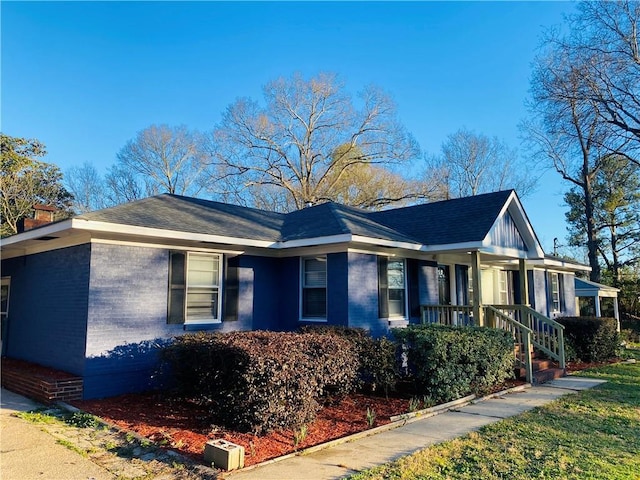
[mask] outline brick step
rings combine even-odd
[[[558,368],[548,368],[548,369],[537,371],[533,373],[534,379],[534,384],[542,384],[553,380],[564,377],[566,375],[565,370]]]
[[[549,367],[551,368],[547,368],[533,371],[533,384],[541,384],[555,379],[564,377],[566,373],[563,369],[558,368],[554,367]],[[526,373],[524,368],[516,369],[516,376],[521,379],[525,379]]]

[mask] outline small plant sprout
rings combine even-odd
[[[299,429],[295,430],[293,436],[294,447],[297,447],[299,444],[304,442],[307,436],[308,430],[308,428],[306,424],[304,424],[299,427]]]
[[[374,410],[369,407],[367,407],[366,419],[369,427],[370,429],[375,423],[376,419],[376,415],[375,410]]]
[[[421,402],[419,398],[415,397],[412,397],[409,401],[409,411],[412,412],[416,411],[419,409],[420,405]]]

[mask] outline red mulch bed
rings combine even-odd
[[[212,424],[206,408],[196,402],[179,400],[159,393],[131,394],[99,400],[75,401],[74,405],[84,411],[92,413],[125,430],[131,431],[201,462],[205,443],[209,440],[221,438],[243,446],[245,450],[245,467],[368,429],[367,408],[373,410],[376,415],[374,427],[390,423],[390,416],[409,412],[409,399],[403,398],[356,394],[326,400],[315,421],[307,425],[307,435],[304,441],[294,446],[294,430],[280,430],[261,436],[233,431]],[[491,393],[524,384],[522,380],[511,380],[495,387]]]
[[[276,457],[368,429],[366,416],[368,407],[376,413],[375,427],[390,423],[389,417],[408,411],[409,399],[389,398],[356,394],[329,400],[321,410],[313,423],[309,424],[305,441],[294,446],[294,432],[290,430],[277,431],[263,436],[236,432],[212,425],[208,418],[207,409],[194,402],[176,400],[158,393],[124,395],[106,399],[73,402],[74,406],[98,416],[128,431],[132,431],[201,462],[205,444],[208,440],[221,438],[243,446],[245,450],[245,465],[249,466]]]

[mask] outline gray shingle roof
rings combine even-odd
[[[266,211],[200,199],[165,194],[110,208],[81,215],[76,218],[118,224],[267,241],[286,241],[347,234],[393,241],[433,245],[480,241],[486,236],[512,191],[501,192],[376,212],[371,212],[330,202],[285,214]]]
[[[512,192],[504,191],[425,204],[371,213],[372,219],[417,240],[421,243],[427,245],[440,245],[482,241],[490,230]]]
[[[270,212],[212,201],[174,195],[164,194],[102,210],[92,212],[81,215],[76,218],[96,221],[193,233],[216,235],[267,241],[279,241],[285,214]]]

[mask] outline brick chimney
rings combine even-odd
[[[18,233],[48,224],[53,222],[56,208],[52,206],[40,204],[33,205],[34,213],[34,218],[25,218],[18,224]]]

